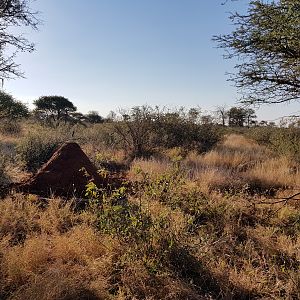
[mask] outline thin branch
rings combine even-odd
[[[277,200],[279,201],[271,202],[259,202],[255,204],[277,204],[281,203],[288,204],[286,203],[290,200],[293,200],[300,201],[300,198],[293,198],[300,195],[300,192],[297,193],[287,197],[281,198],[274,198],[272,199]]]

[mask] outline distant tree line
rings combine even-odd
[[[64,97],[60,96],[43,96],[34,101],[35,109],[31,112],[26,105],[20,101],[16,100],[13,96],[0,90],[0,122],[7,122],[24,118],[32,117],[36,120],[42,122],[46,125],[55,126],[61,123],[89,123],[93,124],[102,123],[106,120],[96,111],[91,111],[86,114],[80,113],[71,101]]]
[[[125,113],[124,111],[114,112],[110,112],[106,118],[102,117],[97,111],[92,110],[85,114],[78,112],[76,106],[68,99],[62,96],[42,96],[33,102],[35,107],[31,112],[25,104],[17,100],[12,95],[0,90],[0,120],[7,121],[30,117],[46,125],[55,127],[60,124],[98,124],[108,122],[131,121],[133,116],[129,113],[137,112],[137,107]],[[275,126],[275,122],[260,121],[259,123],[254,109],[235,106],[228,108],[224,105],[217,107],[215,111],[209,112],[204,112],[198,107],[185,110],[183,107],[172,111],[165,108],[160,110],[157,106],[154,110],[164,112],[164,116],[165,120],[174,118],[176,116],[180,119],[185,119],[192,123],[203,125],[213,124],[218,125],[232,127],[238,127],[271,126]]]

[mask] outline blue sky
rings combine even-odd
[[[230,107],[237,104],[238,96],[232,83],[226,81],[225,73],[233,69],[234,62],[223,60],[222,56],[223,52],[211,41],[212,35],[229,32],[233,29],[228,19],[228,11],[245,9],[247,1],[242,0],[221,5],[223,0],[53,0],[36,0],[32,5],[41,12],[40,16],[44,23],[37,32],[23,30],[28,38],[36,43],[36,51],[30,54],[22,52],[17,59],[25,73],[26,79],[9,80],[5,84],[5,89],[19,99],[31,105],[32,101],[43,95],[61,95],[66,97],[76,105],[79,111],[85,113],[90,110],[96,110],[105,117],[110,111],[144,104],[177,107],[181,106],[192,107],[198,106],[206,110],[213,110],[215,106],[225,104]],[[268,106],[259,109],[258,118],[270,120],[300,110],[299,104]]]

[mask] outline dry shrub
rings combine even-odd
[[[0,202],[0,209],[1,213],[0,218],[0,237],[10,237],[10,241],[12,244],[16,244],[25,240],[25,239],[28,234],[37,233],[40,231],[40,227],[38,223],[39,217],[39,211],[37,207],[28,201],[26,201],[21,195],[17,195]]]
[[[22,129],[20,123],[19,123],[16,121],[8,120],[1,123],[0,128],[0,133],[4,134],[2,135],[6,135],[19,136],[20,134]]]
[[[0,197],[2,197],[5,193],[5,191],[11,182],[9,175],[7,174],[5,158],[3,156],[2,157],[0,152],[0,154]]]
[[[11,243],[16,244],[23,242],[27,237],[41,233],[47,233],[51,234],[64,232],[82,221],[82,215],[76,215],[71,208],[72,204],[70,203],[64,204],[60,199],[50,199],[48,204],[39,201],[37,197],[28,195],[30,196],[25,197],[20,194],[16,194],[4,201],[0,202],[0,209],[2,212],[0,218],[0,237],[10,236]],[[46,204],[46,208],[42,208],[45,206]]]

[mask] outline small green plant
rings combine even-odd
[[[175,205],[176,202],[180,193],[180,191],[185,183],[186,174],[185,170],[181,168],[180,163],[180,159],[175,159],[173,162],[171,167],[165,172],[157,175],[153,178],[147,172],[143,172],[140,168],[136,167],[136,172],[142,176],[142,180],[136,183],[136,188],[138,191],[151,199],[154,199],[166,203],[170,205]]]
[[[159,215],[154,219],[147,207],[140,202],[139,204],[128,201],[128,190],[126,186],[122,186],[109,193],[107,190],[99,188],[91,181],[87,186],[86,191],[86,195],[90,200],[90,206],[97,218],[96,225],[97,229],[103,233],[112,235],[122,241],[131,243],[131,249],[126,254],[128,259],[134,259],[138,258],[142,260],[147,268],[152,272],[156,272],[160,266],[162,266],[168,254],[175,244],[175,239],[170,229],[170,215]]]
[[[151,221],[144,215],[139,207],[129,203],[127,199],[127,189],[125,185],[110,192],[104,189],[99,188],[91,181],[87,186],[85,195],[90,199],[90,205],[97,215],[97,226],[99,230],[119,237],[126,240],[132,238],[137,239],[147,231],[146,228],[150,225]]]

